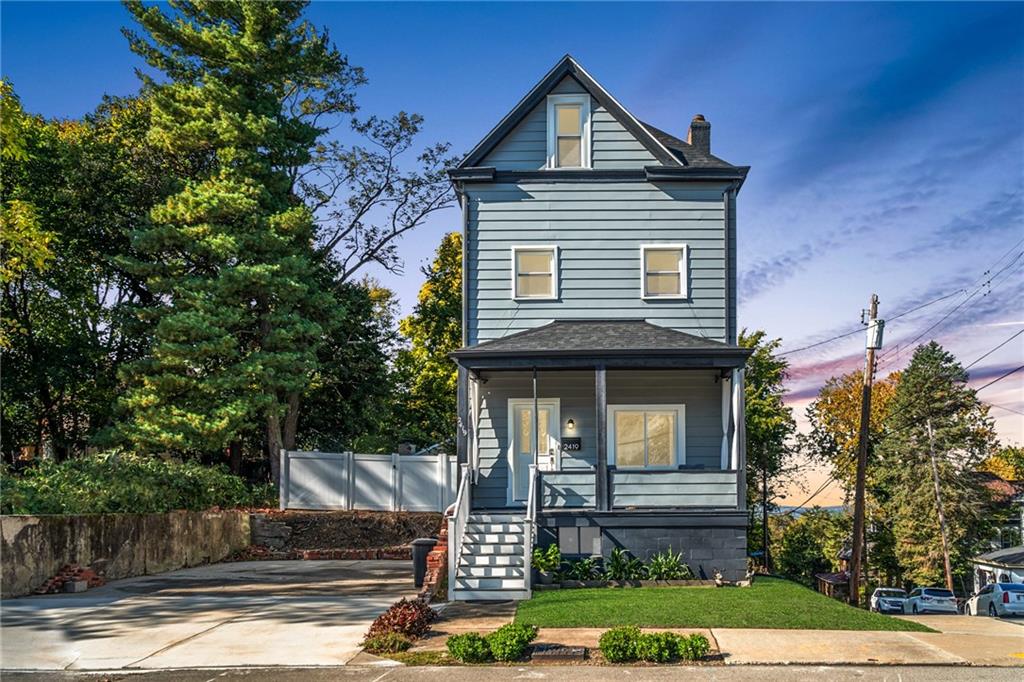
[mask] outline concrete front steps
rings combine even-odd
[[[524,555],[524,520],[522,514],[510,513],[471,513],[468,519],[454,582],[454,596],[457,601],[480,600],[501,601],[527,599],[530,595],[525,574]]]

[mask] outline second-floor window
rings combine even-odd
[[[646,299],[657,299],[661,298],[676,299],[687,297],[687,247],[682,244],[652,244],[641,246],[641,296]]]
[[[558,279],[557,246],[512,246],[512,259],[513,269],[512,276],[513,298],[518,299],[557,299]]]
[[[547,99],[548,114],[547,118],[548,136],[548,167],[554,169],[590,168],[590,100],[589,95],[550,95]]]

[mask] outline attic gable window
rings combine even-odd
[[[512,276],[512,288],[513,298],[519,300],[556,299],[558,290],[557,246],[512,246],[513,271]]]
[[[547,142],[548,169],[591,168],[590,147],[590,97],[587,93],[580,95],[548,95],[547,100]]]
[[[683,244],[650,244],[641,246],[641,296],[645,299],[683,299],[688,297],[687,276],[688,247]]]

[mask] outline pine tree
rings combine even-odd
[[[968,375],[954,356],[934,342],[917,348],[907,369],[903,372],[891,402],[883,440],[876,452],[877,490],[879,500],[892,523],[896,557],[907,579],[917,584],[941,584],[943,580],[942,542],[931,465],[931,451],[935,453],[943,506],[948,528],[954,573],[962,572],[965,561],[975,549],[973,545],[987,500],[986,492],[973,475],[981,462],[995,450],[997,444],[988,409],[966,384]],[[929,423],[934,434],[930,440],[928,432]]]
[[[322,131],[308,116],[312,107],[335,114],[353,106],[344,92],[351,71],[327,38],[301,19],[306,2],[283,2],[172,0],[168,9],[130,0],[125,3],[142,32],[125,31],[132,49],[163,76],[158,79],[139,73],[153,103],[151,142],[198,158],[206,171],[182,183],[179,192],[151,210],[151,225],[136,235],[136,245],[146,257],[131,264],[160,299],[151,354],[129,372],[132,383],[122,402],[131,415],[124,431],[137,446],[148,450],[207,451],[222,449],[247,429],[264,427],[273,480],[278,481],[277,454],[282,445],[282,424],[314,368],[321,329],[316,320],[316,309],[333,303],[316,284],[313,216],[293,195],[294,169],[304,164]]]

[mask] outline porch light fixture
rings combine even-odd
[[[574,420],[571,418],[567,420],[566,424],[567,430],[572,431],[576,430],[575,429],[575,424]]]

